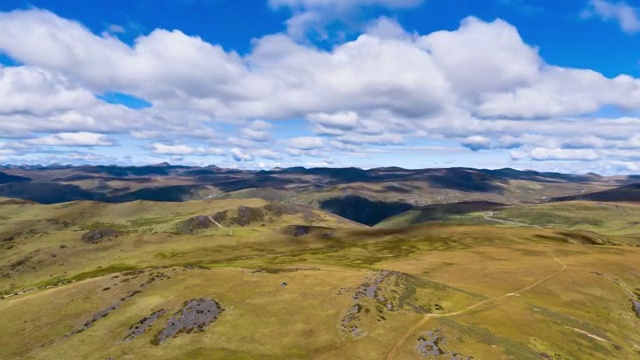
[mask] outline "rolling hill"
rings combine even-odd
[[[640,202],[640,184],[631,184],[628,185],[608,190],[584,194],[559,197],[554,198],[553,201],[564,201],[583,200],[605,202]]]
[[[440,169],[410,170],[397,168],[361,169],[298,168],[255,171],[183,167],[161,164],[148,167],[6,167],[6,182],[0,189],[0,264],[0,358],[48,359],[55,358],[109,359],[149,358],[278,359],[581,359],[637,359],[640,354],[640,276],[634,266],[640,261],[640,205],[634,203],[637,177],[603,177],[592,174],[581,176],[513,170]]]
[[[116,204],[86,201],[44,205],[22,200],[0,199],[0,318],[0,358],[50,359],[55,358],[118,359],[128,358],[293,359],[392,359],[435,358],[514,359],[636,359],[640,354],[634,344],[640,343],[639,319],[633,307],[640,301],[640,279],[634,265],[640,261],[640,239],[572,230],[509,226],[432,224],[393,229],[371,228],[313,208],[264,201],[260,199],[238,199],[171,202],[138,201]],[[455,212],[498,207],[496,203],[458,205]],[[449,211],[445,208],[433,208],[431,215]]]

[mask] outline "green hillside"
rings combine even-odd
[[[613,235],[640,237],[640,221],[638,217],[640,210],[640,205],[633,203],[602,203],[583,201],[564,202],[523,205],[507,205],[488,203],[468,203],[431,206],[409,211],[387,219],[375,226],[382,228],[399,228],[412,225],[430,223],[440,223],[476,225],[480,224],[509,227],[525,227],[554,228],[576,230],[586,230],[602,234]]]

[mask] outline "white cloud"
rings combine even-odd
[[[632,152],[640,149],[640,119],[630,115],[640,109],[640,80],[624,74],[612,79],[594,71],[550,66],[539,56],[538,49],[525,43],[515,27],[501,20],[487,23],[475,18],[467,18],[457,30],[420,34],[406,32],[394,21],[384,18],[369,27],[363,35],[328,50],[303,44],[282,33],[255,39],[253,49],[244,56],[177,31],[157,30],[137,38],[131,46],[108,34],[96,35],[80,24],[41,10],[0,13],[0,50],[26,66],[0,67],[0,132],[4,138],[23,138],[28,146],[69,143],[86,146],[113,144],[106,136],[132,137],[151,153],[180,156],[207,155],[211,150],[196,143],[235,148],[230,156],[247,167],[254,158],[331,156],[331,151],[349,152],[354,156],[372,147],[428,140],[458,143],[473,149],[510,150],[528,160],[560,161],[606,159],[627,163],[632,162]],[[136,110],[104,102],[94,96],[108,91],[126,93],[152,102],[152,108]],[[272,127],[272,121],[303,119],[310,124],[295,130],[297,138],[278,141],[282,126]],[[332,1],[292,1],[273,4],[301,9],[348,6]],[[610,107],[631,114],[614,119],[598,118],[591,114]],[[63,134],[84,134],[96,136],[80,140]],[[393,7],[390,1],[376,4]],[[307,136],[311,132],[324,137]]]
[[[224,150],[219,148],[207,148],[203,147],[193,148],[187,145],[180,144],[176,145],[168,145],[160,143],[154,143],[151,147],[153,153],[160,155],[198,155],[202,156],[209,155],[219,156],[225,154]]]
[[[337,137],[337,140],[345,144],[358,145],[368,144],[387,145],[397,145],[402,144],[405,142],[403,137],[398,134],[382,133],[384,134],[372,135],[359,134],[356,136],[344,135]]]
[[[168,155],[188,155],[193,153],[194,149],[186,145],[168,145],[157,143],[152,145],[153,150],[152,150],[155,154]]]
[[[406,40],[412,36],[406,32],[402,27],[396,20],[385,17],[381,17],[368,25],[365,32],[369,34],[378,38],[385,39],[395,39]]]
[[[305,151],[299,149],[287,148],[286,151],[290,156],[295,157],[295,158],[300,157],[305,154]]]
[[[176,88],[186,91],[186,95],[195,97],[215,93],[240,96],[224,89],[233,78],[244,71],[239,57],[232,53],[227,53],[219,46],[211,45],[195,37],[190,37],[179,31],[156,30],[146,36],[142,36],[137,39],[133,48],[109,35],[98,36],[76,22],[61,18],[49,12],[37,10],[0,13],[0,24],[3,30],[0,34],[0,47],[13,57],[27,63],[63,72],[90,85],[93,89],[105,91],[115,89],[147,95],[154,98],[164,98],[179,95]]]
[[[163,137],[165,135],[163,132],[155,130],[142,130],[138,131],[133,131],[129,134],[133,137],[137,139],[155,139]]]
[[[293,16],[287,20],[288,32],[295,37],[302,38],[311,28],[320,34],[324,34],[324,26],[328,23],[338,20],[345,20],[348,18],[353,18],[353,12],[363,8],[370,8],[374,7],[392,9],[405,9],[414,7],[422,3],[424,0],[269,0],[269,4],[274,8],[288,8],[292,10]]]
[[[243,162],[252,161],[254,157],[250,154],[246,153],[241,150],[237,148],[234,148],[230,150],[232,157],[236,162]]]
[[[522,159],[527,157],[527,156],[536,161],[551,161],[555,160],[578,161],[597,160],[602,157],[594,150],[590,149],[567,149],[555,148],[551,149],[541,148],[535,148],[527,154],[519,152],[512,152],[512,158],[517,159]]]
[[[474,151],[491,148],[491,139],[484,136],[479,136],[471,136],[464,139],[461,142],[462,145]]]
[[[263,131],[264,131],[268,130],[272,128],[272,126],[269,122],[262,120],[255,120],[250,123],[249,127],[254,130]]]
[[[340,129],[344,130],[348,130],[356,128],[359,124],[360,119],[358,113],[351,111],[345,112],[340,112],[332,114],[320,113],[315,114],[311,114],[307,117],[310,121],[323,127]]]
[[[272,160],[279,160],[282,158],[281,154],[275,151],[267,149],[258,149],[260,150],[256,150],[251,154],[255,157],[267,159]]]
[[[311,150],[321,148],[325,145],[323,139],[318,137],[299,137],[297,138],[292,138],[287,141],[288,145],[291,149],[304,150]]]
[[[268,122],[261,120],[256,120],[249,124],[249,127],[246,127],[241,130],[241,134],[247,139],[252,141],[263,142],[269,141],[271,139],[271,135],[268,130],[272,127]]]
[[[107,31],[111,33],[117,34],[122,33],[126,33],[126,29],[123,26],[115,24],[111,24],[107,27]]]
[[[361,6],[382,6],[392,8],[403,8],[412,7],[419,4],[424,0],[343,0],[269,0],[269,4],[275,8],[284,6],[292,8],[300,8],[304,9],[313,8],[353,8]]]
[[[258,143],[254,141],[249,139],[233,137],[230,137],[226,139],[226,143],[233,146],[243,148],[254,148],[258,146]]]
[[[27,140],[26,143],[33,145],[56,146],[111,146],[115,144],[106,136],[101,134],[85,132],[79,132],[77,133],[62,133],[54,134],[34,139]]]
[[[603,0],[591,0],[587,9],[583,13],[583,17],[589,17],[596,16],[606,21],[616,21],[624,32],[631,33],[637,33],[640,29],[640,19],[638,9],[629,5],[625,1],[611,2]]]
[[[358,150],[357,146],[350,144],[348,144],[338,141],[335,140],[331,142],[331,146],[339,150],[344,151],[354,152]]]
[[[446,75],[446,79],[454,86],[458,93],[469,96],[471,101],[476,95],[493,92],[508,91],[515,87],[528,85],[538,76],[542,61],[536,49],[525,44],[521,38],[516,28],[502,20],[486,23],[473,17],[464,20],[458,30],[452,31],[439,31],[419,38],[417,45],[421,48],[430,52],[435,63]]]
[[[28,66],[14,67],[0,67],[0,114],[30,113],[35,115],[39,115],[97,106],[99,102],[91,92],[78,86],[59,74]]]

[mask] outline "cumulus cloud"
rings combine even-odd
[[[331,141],[331,146],[337,149],[342,151],[355,152],[359,150],[359,147],[356,146],[351,144],[344,143],[340,141],[334,140],[335,141]]]
[[[247,139],[252,141],[261,142],[266,142],[271,139],[271,135],[268,130],[272,127],[269,123],[263,120],[257,120],[250,123],[248,127],[243,128],[241,131],[242,136]]]
[[[373,135],[359,134],[356,136],[343,135],[336,138],[336,139],[345,144],[358,145],[368,144],[387,145],[394,145],[403,144],[405,141],[402,135],[389,133],[385,133],[381,134]]]
[[[14,67],[0,67],[0,114],[8,115],[19,113],[27,113],[38,115],[97,106],[99,102],[91,92],[73,83],[60,74],[48,72],[44,70],[28,66]]]
[[[244,70],[239,57],[232,53],[227,53],[219,46],[209,44],[196,37],[190,37],[179,31],[154,30],[150,35],[138,37],[133,48],[108,34],[95,35],[79,23],[61,18],[49,12],[40,10],[30,10],[0,13],[0,23],[3,29],[0,35],[0,47],[10,56],[29,64],[60,71],[82,81],[96,90],[108,91],[114,89],[137,93],[155,98],[177,96],[176,88],[187,91],[185,95],[196,97],[200,95],[216,93],[237,96],[232,89],[224,90],[228,82]]]
[[[281,154],[275,151],[267,149],[260,149],[253,152],[252,155],[256,157],[261,158],[272,160],[278,160],[282,158]]]
[[[270,132],[265,131],[250,129],[251,128],[246,128],[241,131],[241,132],[243,136],[250,140],[261,142],[263,142],[268,141],[271,137],[269,133]]]
[[[491,141],[489,138],[482,136],[471,136],[462,140],[461,143],[464,146],[474,151],[491,148]]]
[[[600,157],[596,151],[589,149],[563,149],[559,148],[551,149],[540,148],[536,148],[531,151],[530,155],[533,160],[541,161],[554,160],[569,160],[573,161],[580,160],[596,160],[600,158]]]
[[[343,0],[269,0],[269,4],[274,8],[289,8],[293,12],[293,16],[287,20],[288,31],[293,37],[302,38],[311,28],[323,35],[323,26],[333,21],[340,20],[344,20],[356,11],[365,8],[404,9],[415,7],[423,2],[423,0],[351,0],[347,1]]]
[[[522,40],[517,30],[511,25],[501,20],[497,20],[491,23],[486,23],[476,18],[471,17],[464,20],[458,30],[452,31],[440,31],[419,38],[416,45],[432,53],[433,60],[459,92],[470,96],[472,100],[478,94],[506,91],[532,83],[539,74],[542,62],[536,49],[525,44]]]
[[[193,156],[223,153],[220,147],[229,147],[231,158],[245,166],[255,158],[274,159],[305,156],[324,157],[330,150],[356,153],[368,147],[399,145],[422,139],[456,143],[476,151],[510,149],[514,158],[550,161],[612,159],[628,164],[634,150],[640,149],[640,140],[632,135],[640,132],[640,118],[621,115],[614,118],[599,118],[593,115],[604,108],[613,108],[623,114],[640,110],[640,80],[624,74],[611,79],[595,71],[560,67],[546,63],[536,48],[524,42],[515,27],[500,19],[489,23],[472,17],[463,21],[458,29],[421,34],[407,32],[396,22],[385,17],[368,27],[359,37],[327,49],[310,46],[282,33],[254,40],[252,51],[243,56],[182,32],[158,29],[137,38],[131,46],[108,34],[96,35],[79,23],[39,10],[0,13],[0,50],[25,66],[0,67],[0,132],[3,138],[25,139],[26,146],[66,144],[81,146],[108,146],[112,135],[133,137],[152,153],[160,155]],[[154,106],[146,109],[131,109],[121,105],[109,104],[95,96],[107,92],[119,92],[145,99]],[[353,6],[341,1],[281,1],[272,1],[274,7],[286,6],[298,11]],[[308,121],[309,128],[301,127],[293,139],[281,140],[270,123],[293,119]],[[397,7],[410,6],[418,2],[362,1],[355,5]],[[190,142],[214,144],[216,150]]]
[[[292,8],[299,8],[303,9],[314,8],[340,8],[342,9],[359,7],[365,5],[369,6],[374,5],[382,6],[392,8],[404,8],[416,6],[422,2],[422,0],[351,0],[347,1],[341,0],[269,0],[269,4],[274,7],[279,7],[284,6]]]
[[[595,16],[605,21],[616,21],[624,32],[631,33],[636,33],[640,31],[640,16],[637,8],[631,6],[624,1],[614,2],[603,0],[591,0],[587,9],[583,12],[582,16],[586,18]]]
[[[77,133],[62,133],[54,134],[34,139],[30,139],[25,142],[28,144],[33,145],[56,146],[111,146],[115,143],[106,136],[101,134],[85,132],[79,132]]]
[[[168,145],[160,143],[154,143],[151,147],[153,153],[160,155],[202,155],[200,156],[211,155],[219,156],[225,154],[225,150],[218,148],[208,148],[202,147],[194,148],[187,145],[180,144],[174,145]]]
[[[292,138],[287,141],[288,147],[292,149],[303,150],[311,150],[320,148],[325,145],[323,139],[318,137],[299,137],[297,138]]]
[[[327,128],[333,128],[343,130],[350,130],[356,128],[360,122],[360,118],[357,112],[351,111],[346,112],[340,112],[331,114],[323,113],[311,114],[307,117],[311,122]]]
[[[244,162],[251,161],[253,160],[253,156],[251,154],[244,152],[238,148],[234,148],[230,150],[230,152],[233,158],[236,162]]]

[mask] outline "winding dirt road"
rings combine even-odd
[[[518,222],[496,219],[491,216],[495,215],[491,212],[489,212],[487,216],[484,217],[485,220],[496,222],[504,224],[520,226],[524,227],[539,228],[541,228],[539,226],[531,225],[519,222]]]
[[[483,305],[492,304],[511,297],[517,296],[535,287],[552,278],[567,269],[567,265],[550,252],[553,259],[561,265],[561,268],[553,273],[531,284],[515,291],[500,296],[495,298],[487,299],[458,311],[444,314],[427,314],[415,325],[406,332],[399,340],[394,347],[389,353],[385,360],[393,360],[395,357],[397,352],[411,335],[415,333],[418,329],[424,325],[432,318],[436,318],[451,317],[463,314],[475,309],[482,307]]]
[[[229,229],[228,229],[221,224],[217,221],[211,216],[207,216],[210,221],[211,221],[220,228],[222,229],[226,229],[229,233],[231,235],[233,235],[233,231]]]

